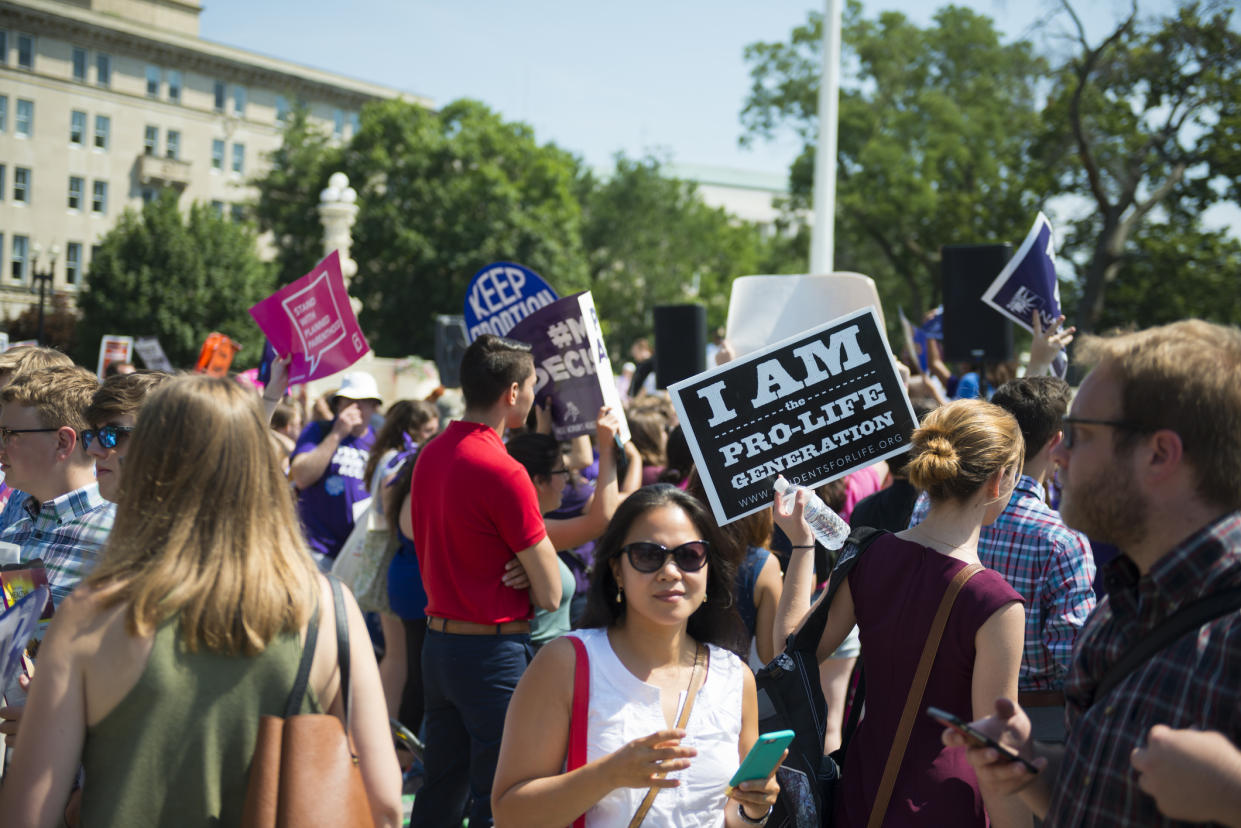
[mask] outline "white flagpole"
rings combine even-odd
[[[842,0],[826,0],[823,24],[822,74],[818,105],[819,119],[819,137],[815,162],[814,205],[810,261],[810,274],[826,274],[834,270],[834,231],[836,176],[839,84],[841,57],[841,42]]]

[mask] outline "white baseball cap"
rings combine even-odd
[[[342,397],[355,400],[374,400],[378,402],[382,402],[376,382],[372,376],[364,372],[353,372],[345,374],[342,378],[341,385],[333,398]]]

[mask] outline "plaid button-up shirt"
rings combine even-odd
[[[107,501],[99,494],[97,482],[91,484],[41,504],[26,493],[15,492],[0,515],[0,542],[15,544],[21,548],[20,560],[24,563],[41,557],[46,568],[54,604],[58,606],[93,568],[112,527],[116,505]]]
[[[1228,614],[1184,635],[1127,676],[1105,698],[1093,699],[1096,686],[1123,654],[1185,604],[1213,592],[1241,586],[1241,512],[1233,512],[1194,534],[1158,561],[1144,577],[1125,555],[1103,566],[1107,594],[1079,635],[1073,669],[1066,684],[1068,739],[1046,822],[1048,826],[1176,826],[1188,824],[1161,816],[1153,799],[1139,789],[1130,761],[1131,750],[1143,744],[1152,725],[1219,730],[1235,744],[1241,741],[1241,611]]]
[[[1074,641],[1097,601],[1093,587],[1095,567],[1089,542],[1083,534],[1068,529],[1058,513],[1045,504],[1043,486],[1030,476],[1021,475],[1006,508],[993,524],[982,527],[978,551],[981,564],[999,573],[1025,600],[1025,637],[1019,676],[1020,691],[1060,690],[1071,666]],[[910,525],[921,523],[929,509],[929,500],[924,492],[919,498]]]

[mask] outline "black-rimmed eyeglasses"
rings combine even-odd
[[[15,434],[34,433],[46,433],[59,431],[59,428],[14,428],[0,427],[0,446],[3,446],[11,436]]]
[[[1074,425],[1082,425],[1103,426],[1140,433],[1153,430],[1151,427],[1125,420],[1112,420],[1085,418],[1066,416],[1061,420],[1064,437],[1063,446],[1067,449],[1072,449],[1075,441]]]

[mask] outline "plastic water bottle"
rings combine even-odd
[[[810,528],[817,541],[829,550],[835,550],[841,548],[850,535],[851,530],[848,524],[812,491],[803,511],[805,521]],[[777,477],[773,486],[781,502],[782,507],[791,508],[797,493],[802,487],[791,483],[783,477]]]

